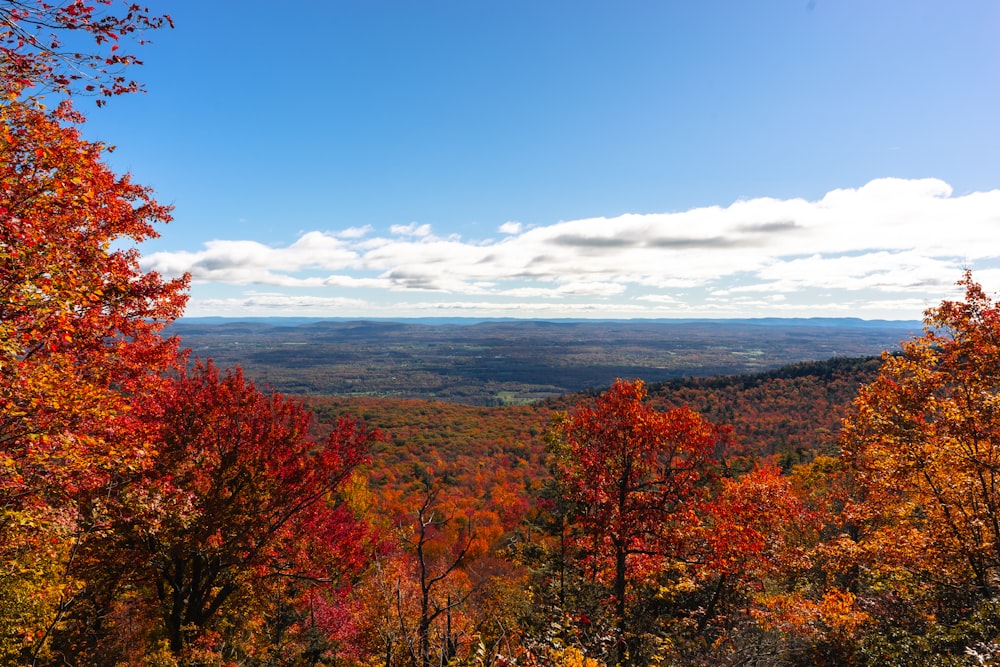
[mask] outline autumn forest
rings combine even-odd
[[[737,375],[678,379],[624,378],[599,389],[490,406],[403,397],[284,395],[191,351],[163,330],[184,312],[189,278],[170,279],[141,269],[134,244],[163,232],[171,214],[146,187],[111,171],[102,159],[107,147],[83,140],[79,98],[106,101],[142,88],[124,74],[138,59],[118,48],[131,34],[170,22],[135,5],[120,13],[98,13],[87,3],[0,2],[0,393],[0,665],[157,667],[338,665],[342,667],[692,665],[987,665],[1000,659],[1000,307],[968,273],[959,277],[965,296],[927,310],[924,330],[881,356],[827,359]],[[79,54],[33,37],[40,26],[93,48]]]

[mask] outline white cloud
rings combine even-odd
[[[445,306],[411,298],[421,294],[451,295],[449,308],[464,310],[464,296],[503,313],[513,308],[506,299],[530,299],[532,312],[596,313],[603,310],[632,316],[806,314],[851,314],[919,319],[924,308],[947,296],[965,266],[985,277],[1000,278],[1000,189],[956,196],[948,184],[936,179],[877,179],[858,188],[833,190],[818,200],[761,198],[679,212],[571,220],[524,229],[520,222],[503,223],[499,240],[435,236],[429,224],[392,225],[389,237],[372,236],[371,227],[350,228],[336,233],[308,232],[286,248],[244,240],[215,240],[199,251],[159,252],[144,258],[144,266],[172,276],[187,271],[199,282],[325,290],[368,290],[366,303],[389,303],[388,294],[406,295],[407,312],[419,306],[437,312]],[[516,306],[527,312],[529,303]]]
[[[168,275],[178,275],[188,271],[195,281],[220,282],[239,284],[256,283],[278,285],[300,284],[304,279],[291,275],[304,270],[316,268],[329,270],[345,268],[352,265],[359,257],[358,253],[347,246],[345,241],[320,232],[310,232],[302,235],[293,245],[283,248],[274,248],[255,241],[212,240],[206,243],[204,250],[197,252],[157,252],[144,257],[142,263],[144,267]]]
[[[390,228],[390,232],[395,235],[407,236],[424,237],[431,235],[431,226],[428,224],[421,225],[415,222],[412,222],[406,225],[392,225]]]
[[[224,298],[211,298],[198,300],[186,311],[188,316],[213,316],[239,313],[248,316],[312,315],[317,317],[333,316],[346,309],[353,309],[359,311],[369,306],[364,300],[340,297],[326,297],[302,295],[291,295],[281,292],[249,292],[240,297]]]
[[[334,233],[334,235],[340,238],[349,239],[361,238],[374,231],[372,225],[366,225],[361,227],[351,227]]]

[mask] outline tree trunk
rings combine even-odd
[[[628,649],[626,638],[626,559],[627,553],[624,544],[615,540],[615,576],[614,587],[615,607],[616,639],[617,646],[616,653],[616,665],[625,665]]]

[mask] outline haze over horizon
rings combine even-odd
[[[184,0],[153,8],[172,13],[177,29],[153,35],[137,74],[150,91],[86,111],[85,136],[117,145],[107,161],[176,206],[175,220],[141,248],[144,268],[175,275],[189,270],[194,280],[187,316],[403,317],[646,318],[858,317],[864,319],[919,320],[925,309],[958,294],[955,284],[967,267],[991,294],[1000,288],[1000,134],[998,130],[1000,5],[984,0],[951,5],[928,0],[716,2],[512,2],[506,3],[294,2],[277,9],[264,1],[203,3]]]

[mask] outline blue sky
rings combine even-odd
[[[268,316],[673,317],[842,316],[919,320],[924,309],[951,295],[965,266],[992,292],[1000,287],[1000,6],[992,1],[857,0],[669,1],[345,1],[175,0],[158,6],[173,16],[176,29],[153,34],[138,74],[148,93],[114,100],[101,110],[80,102],[89,117],[84,134],[116,145],[108,160],[175,206],[175,220],[141,248],[146,269],[194,275],[188,315]]]

